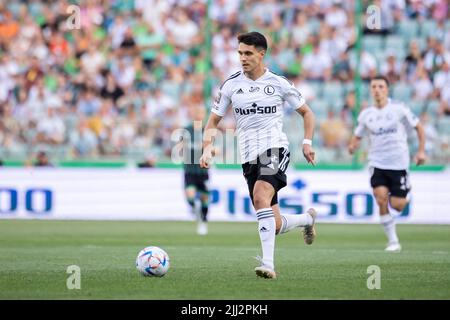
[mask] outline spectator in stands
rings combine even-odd
[[[353,78],[353,74],[348,54],[348,50],[341,52],[337,60],[333,65],[333,79],[336,80],[340,81],[345,83],[349,81]]]
[[[78,157],[82,157],[95,156],[97,153],[98,140],[95,134],[89,129],[87,121],[83,118],[80,118],[77,126],[76,131],[72,132],[70,136],[70,144],[72,148],[72,153]]]
[[[125,31],[122,42],[120,44],[118,54],[119,52],[119,57],[123,58],[124,57],[134,57],[138,52],[138,48],[136,44],[132,30],[129,26]]]
[[[154,155],[152,154],[148,154],[142,162],[140,162],[137,164],[138,168],[151,168],[155,167],[156,163],[156,159]]]
[[[433,83],[435,91],[434,93],[434,97],[438,98],[441,96],[441,92],[445,89],[444,88],[450,84],[450,63],[444,62],[441,66],[440,70],[435,73],[433,79]]]
[[[347,14],[343,8],[342,7],[342,1],[340,0],[333,0],[333,4],[332,5],[327,11],[325,17],[325,23],[329,26],[335,29],[341,28],[345,26],[347,22]]]
[[[320,132],[323,143],[325,147],[334,149],[341,148],[346,145],[350,136],[350,133],[348,128],[341,118],[337,117],[333,109],[329,107],[327,114],[327,119],[321,122],[320,128]]]
[[[426,145],[425,150],[428,157],[435,157],[437,154],[439,148],[440,142],[439,134],[436,128],[436,127],[431,121],[429,114],[426,112],[422,112],[420,115],[420,121],[423,125],[426,138]]]
[[[53,167],[53,166],[50,162],[47,153],[44,151],[39,151],[36,156],[36,158],[34,162],[33,163],[34,166],[39,167]]]
[[[0,8],[0,46],[8,47],[9,45],[19,32],[20,27],[18,22],[14,18],[11,12],[1,7]]]
[[[321,100],[326,99],[311,81],[321,82],[335,80],[346,86],[357,72],[367,81],[376,71],[378,66],[389,65],[386,58],[363,50],[360,70],[355,70],[354,58],[357,30],[354,14],[354,1],[328,0],[257,1],[221,0],[213,1],[209,12],[213,27],[212,52],[206,51],[204,33],[207,12],[205,1],[128,0],[124,1],[81,1],[81,29],[66,32],[66,1],[57,2],[34,0],[27,5],[18,5],[18,1],[0,1],[0,104],[8,102],[8,114],[0,118],[0,142],[5,154],[26,158],[26,150],[33,149],[50,128],[62,127],[49,125],[47,108],[56,108],[53,117],[59,118],[64,124],[64,140],[57,139],[57,146],[72,148],[75,158],[99,154],[103,156],[128,155],[131,151],[141,155],[152,144],[162,155],[171,153],[165,140],[170,139],[170,132],[184,123],[186,116],[186,105],[204,104],[203,95],[212,96],[202,84],[206,83],[216,90],[218,84],[240,68],[236,37],[238,33],[257,27],[264,29],[271,37],[274,64],[286,75],[303,84],[302,94]],[[412,42],[402,70],[391,68],[394,72],[391,80],[416,89],[416,97],[430,102],[439,114],[449,114],[448,59],[450,52],[450,34],[445,28],[449,15],[447,0],[428,1],[423,3],[400,0],[378,0],[373,3],[381,8],[381,34],[392,32],[399,36],[403,22],[422,24],[416,42]],[[129,123],[128,108],[131,104],[136,111],[134,130],[123,130],[123,122]],[[193,103],[182,100],[195,88],[201,92],[200,102]],[[117,131],[128,132],[126,143],[116,145]],[[211,80],[206,78],[210,53],[214,67]],[[342,111],[346,124],[351,125],[351,107]],[[417,70],[425,59],[426,72],[416,79]],[[432,35],[422,54],[419,46],[428,34]],[[437,24],[430,32],[423,27],[433,19]],[[428,97],[429,86],[426,77],[433,81],[433,95]],[[230,113],[226,115],[225,120],[234,116]],[[350,93],[348,101],[355,100]],[[141,122],[145,122],[148,127],[144,129]]]
[[[95,89],[89,88],[87,89],[82,91],[81,97],[78,104],[77,109],[80,114],[85,116],[89,116],[95,113],[100,109],[101,103],[101,102],[94,90]]]
[[[419,101],[427,101],[430,96],[431,98],[431,96],[433,92],[433,87],[432,83],[429,78],[428,74],[425,69],[421,64],[416,70],[416,75],[413,81],[413,99]]]
[[[94,77],[105,67],[106,60],[99,48],[92,43],[89,47],[87,52],[83,53],[80,59],[80,64],[82,72],[90,77]]]
[[[425,55],[424,60],[425,67],[432,77],[439,70],[442,64],[446,63],[450,64],[450,52],[445,51],[444,44],[436,39],[429,41],[434,45],[429,49]]]
[[[352,91],[348,92],[345,98],[344,105],[341,110],[340,115],[340,117],[345,124],[350,128],[353,124],[353,119],[354,115],[352,114],[356,113],[356,95],[355,91]]]
[[[332,61],[331,57],[327,51],[320,50],[320,43],[318,39],[316,39],[313,44],[313,51],[304,55],[303,59],[302,64],[305,75],[307,80],[312,81],[327,81],[331,79],[332,71]]]
[[[374,56],[370,53],[367,50],[363,49],[360,60],[360,74],[362,79],[367,82],[377,74],[377,62]]]
[[[65,139],[65,132],[66,130],[64,122],[58,114],[56,108],[52,107],[47,107],[47,114],[44,118],[39,121],[37,128],[37,133],[36,142],[41,143],[53,145],[59,145],[63,143]]]
[[[300,91],[305,99],[305,100],[310,101],[315,99],[316,98],[316,94],[315,90],[305,78],[304,74],[299,74],[293,81],[294,83],[296,88]]]
[[[292,45],[296,47],[299,47],[305,44],[312,31],[310,26],[308,23],[308,18],[305,12],[301,11],[298,11],[296,15],[294,23],[291,30],[292,34]]]
[[[124,94],[124,92],[120,86],[118,85],[116,80],[112,73],[108,71],[104,74],[106,74],[106,82],[102,88],[100,92],[101,97],[105,99],[111,99],[116,103],[119,98]]]
[[[450,83],[447,83],[442,89],[441,93],[439,110],[438,113],[441,116],[450,116]]]
[[[402,64],[398,61],[394,53],[395,52],[390,51],[386,56],[387,58],[385,62],[386,63],[383,63],[380,69],[380,73],[386,77],[388,79],[389,83],[395,83],[399,81],[401,77],[402,68]]]
[[[423,56],[421,52],[417,41],[412,41],[409,47],[409,51],[404,61],[404,66],[402,71],[403,75],[403,80],[408,82],[412,81],[413,78],[416,73],[416,69],[418,64],[423,60]]]

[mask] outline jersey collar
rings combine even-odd
[[[247,77],[243,70],[242,69],[242,73],[244,77],[244,78],[251,82],[256,82],[263,79],[269,72],[269,69],[267,68],[265,68],[265,71],[260,77],[255,80],[251,79]]]

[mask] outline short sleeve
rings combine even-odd
[[[283,95],[283,99],[295,110],[303,106],[306,102],[304,98],[298,89],[291,83],[286,80],[281,82]]]
[[[415,128],[419,122],[419,120],[417,116],[411,111],[411,109],[404,105],[401,105],[401,114],[402,120],[406,121],[407,124],[413,128]]]
[[[225,114],[229,105],[230,105],[231,100],[228,95],[226,91],[226,87],[223,86],[219,91],[216,96],[214,100],[213,106],[211,111],[216,114],[223,117]]]
[[[362,138],[366,132],[366,128],[364,122],[364,112],[361,112],[357,120],[357,124],[354,130],[354,135],[359,138]]]

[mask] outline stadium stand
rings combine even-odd
[[[450,138],[450,26],[448,1],[442,0],[421,2],[402,0],[379,0],[389,27],[378,33],[365,29],[361,42],[365,53],[359,70],[355,70],[357,29],[352,1],[326,0],[255,1],[233,0],[213,0],[208,12],[206,0],[145,0],[15,1],[7,0],[0,3],[0,159],[31,159],[40,151],[45,151],[52,160],[125,158],[140,161],[151,152],[161,161],[170,160],[172,132],[188,123],[188,109],[196,105],[210,106],[212,93],[208,94],[208,86],[215,89],[230,74],[239,69],[236,35],[247,30],[259,30],[270,36],[271,48],[267,57],[268,68],[289,78],[303,90],[308,90],[308,100],[318,117],[316,143],[320,162],[350,162],[351,158],[342,154],[342,144],[329,143],[323,139],[331,134],[322,128],[330,116],[340,118],[348,131],[352,129],[352,115],[348,116],[347,95],[355,90],[354,75],[359,72],[363,79],[361,86],[362,108],[370,103],[367,79],[375,73],[385,74],[392,82],[392,97],[406,102],[417,115],[426,112],[429,123],[437,132],[436,149],[431,155],[431,163],[448,162],[448,145]],[[80,7],[81,25],[79,29],[68,29],[68,7],[71,3]],[[292,136],[299,133],[299,123],[286,117],[287,132]],[[211,55],[208,54],[207,27],[209,17],[212,25]],[[292,148],[292,161],[301,161],[297,148]],[[208,77],[208,56],[211,56],[212,72]],[[232,121],[225,122],[224,126],[232,126]],[[366,8],[372,2],[364,1]]]

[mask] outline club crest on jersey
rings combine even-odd
[[[257,92],[261,89],[258,87],[251,87],[249,90],[249,92],[254,93],[252,92]]]
[[[264,89],[265,94],[269,95],[273,95],[275,92],[275,90],[273,86],[269,85],[267,85]]]

